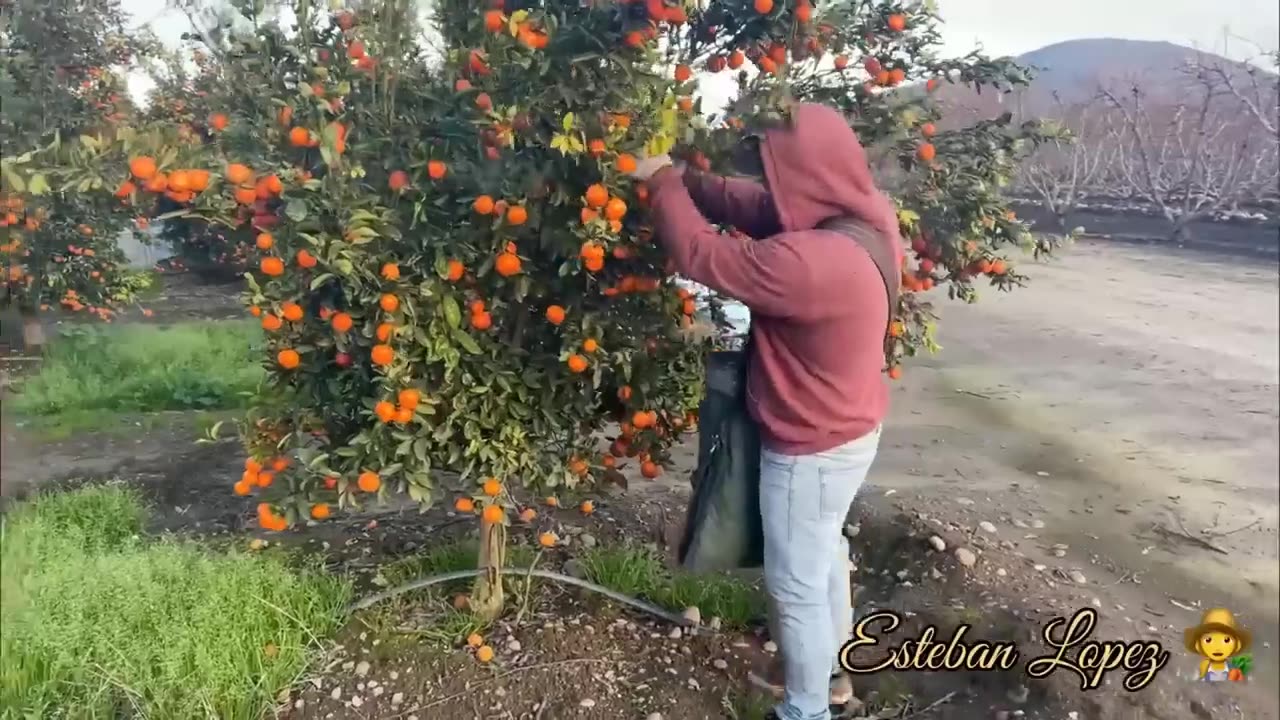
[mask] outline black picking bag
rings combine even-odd
[[[759,491],[761,442],[757,425],[748,413],[746,402],[746,374],[750,343],[746,347],[738,351],[716,351],[708,356],[706,366],[706,396],[699,408],[699,442],[697,466],[693,479],[693,492],[677,556],[678,562],[685,569],[696,573],[762,567],[764,543]]]

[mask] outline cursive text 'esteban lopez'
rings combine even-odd
[[[880,611],[864,617],[854,628],[854,637],[840,649],[840,665],[850,673],[872,673],[890,669],[903,670],[942,671],[1011,669],[1017,662],[1018,653],[1014,643],[964,642],[964,635],[970,629],[970,625],[960,625],[948,641],[935,642],[936,628],[932,625],[925,627],[919,638],[905,641],[899,646],[889,645],[889,656],[874,665],[853,665],[852,658],[854,649],[863,646],[873,647],[881,644],[876,636],[867,634],[869,627],[878,621],[888,621],[883,633],[890,634],[902,624],[902,617],[891,611]]]

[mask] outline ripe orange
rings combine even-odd
[[[471,325],[474,329],[482,331],[486,330],[492,327],[492,317],[489,312],[484,311],[477,313],[473,313],[470,318]]]
[[[289,140],[291,145],[295,147],[308,147],[311,143],[311,134],[307,129],[300,127],[293,127],[289,133]]]
[[[887,22],[890,29],[895,32],[902,32],[906,27],[906,19],[904,15],[895,13],[889,16]]]
[[[608,201],[605,207],[605,217],[612,221],[620,221],[625,215],[627,211],[627,205],[621,198],[615,197]]]
[[[384,424],[393,422],[396,415],[396,409],[395,405],[388,401],[381,401],[375,404],[374,410],[375,416]]]
[[[284,270],[284,265],[282,259],[275,257],[267,257],[262,259],[260,266],[261,272],[266,275],[271,276],[279,276],[283,274]]]
[[[549,548],[553,547],[557,544],[558,540],[557,536],[551,532],[544,532],[539,535],[538,541],[541,546],[545,548]]]
[[[249,495],[252,489],[250,483],[243,479],[236,482],[233,486],[233,490],[236,495],[243,496]]]
[[[473,315],[485,312],[486,308],[486,305],[484,301],[480,299],[476,299],[471,302],[468,307],[469,310]]]
[[[464,497],[460,497],[455,500],[454,507],[457,512],[470,513],[474,512],[474,501],[470,498]]]
[[[363,41],[355,40],[348,45],[347,50],[348,57],[353,60],[358,60],[365,57],[367,54]]]
[[[269,487],[272,483],[274,478],[274,472],[264,470],[256,474],[256,486],[263,488]]]
[[[802,0],[796,7],[796,20],[802,24],[810,22],[812,15],[812,7],[806,2]]]
[[[238,163],[230,163],[226,169],[226,178],[230,183],[238,185],[246,185],[252,183],[253,179],[253,172],[248,166]]]
[[[528,211],[522,206],[517,205],[509,208],[506,218],[509,224],[517,226],[523,225],[528,220]]]
[[[395,422],[401,424],[407,424],[413,421],[415,414],[413,410],[408,408],[401,408],[396,411],[394,419]]]
[[[848,56],[843,54],[835,57],[834,61],[834,65],[837,70],[843,71],[847,66],[849,62]]]
[[[916,152],[917,157],[922,161],[928,162],[934,159],[936,155],[936,150],[933,144],[925,142],[919,145]]]
[[[317,258],[305,249],[300,249],[296,255],[296,261],[301,268],[308,269],[315,267],[318,262]]]
[[[255,244],[258,249],[264,251],[270,250],[274,243],[274,237],[269,233],[260,233],[256,239]]]
[[[482,485],[482,491],[484,495],[491,497],[497,497],[501,492],[502,488],[501,484],[494,478],[488,478]]]
[[[405,188],[409,185],[409,178],[407,172],[400,170],[396,170],[389,175],[388,180],[388,187],[393,191],[397,192]]]
[[[225,130],[229,123],[228,117],[224,114],[220,113],[215,113],[209,117],[209,125],[216,131],[221,131]]]
[[[580,508],[581,512],[588,515],[594,513],[594,503],[590,500],[586,500],[581,503]]]
[[[622,385],[617,392],[617,396],[621,401],[626,402],[631,398],[633,393],[632,388],[628,385]]]
[[[383,278],[389,281],[396,281],[400,279],[400,273],[398,265],[394,263],[385,263],[381,268],[380,273]]]
[[[147,156],[142,156],[131,159],[129,165],[131,174],[139,180],[148,180],[155,176],[158,168],[154,158]]]
[[[459,261],[455,259],[448,260],[447,267],[446,276],[449,281],[455,282],[462,278],[465,272],[465,266]]]
[[[505,511],[500,505],[494,504],[488,504],[482,512],[482,520],[488,524],[497,524],[502,522],[505,517]]]
[[[537,512],[532,508],[527,507],[521,511],[519,518],[522,522],[529,523],[533,521],[537,516]]]
[[[926,89],[928,92],[932,92],[936,90],[939,85],[939,81],[935,78],[930,78],[926,83]]]
[[[339,333],[346,333],[353,327],[353,319],[348,313],[340,312],[333,315],[331,319],[331,325],[334,330]]]
[[[398,392],[397,401],[400,408],[405,409],[413,410],[417,408],[421,399],[421,395],[418,390],[411,388],[406,388]]]
[[[889,80],[888,84],[891,86],[895,86],[899,85],[905,81],[905,71],[901,68],[895,68],[889,72]]]
[[[371,351],[371,359],[374,364],[381,366],[389,366],[394,359],[394,350],[388,345],[380,344],[374,346]]]
[[[515,254],[510,252],[504,252],[499,254],[495,261],[494,269],[501,277],[509,277],[520,273],[522,269],[521,259]]]
[[[379,305],[384,312],[393,313],[398,310],[400,302],[395,294],[385,293],[379,298]]]
[[[739,69],[745,62],[745,56],[743,52],[736,49],[734,52],[730,54],[728,61],[728,67],[731,69]]]
[[[618,156],[615,162],[616,169],[621,173],[628,174],[635,171],[637,167],[636,158],[632,155],[624,153]]]
[[[475,648],[481,647],[484,643],[482,636],[477,633],[472,633],[467,637],[466,642],[468,646]]]
[[[998,259],[991,263],[990,273],[997,276],[1004,275],[1007,270],[1006,264],[1004,260]]]
[[[593,338],[588,338],[583,341],[582,348],[584,352],[593,353],[599,349],[599,343]]]
[[[627,47],[636,48],[643,46],[645,39],[641,33],[637,31],[629,31],[624,37],[624,43]]]
[[[303,319],[304,313],[303,309],[295,303],[291,302],[287,302],[282,305],[282,314],[285,320],[293,322],[297,322]]]
[[[688,65],[680,64],[675,68],[674,77],[676,83],[682,83],[686,82],[692,78],[692,70]]]
[[[901,366],[894,366],[888,369],[888,374],[889,378],[893,380],[899,380],[902,376],[902,371]]]
[[[609,199],[609,195],[608,191],[603,185],[597,184],[593,184],[587,190],[585,196],[585,200],[588,206],[594,208],[600,208],[605,206]]]
[[[376,327],[375,334],[379,342],[386,343],[390,338],[395,328],[395,326],[391,323],[383,322]]]
[[[651,461],[647,461],[641,464],[641,472],[644,478],[654,479],[660,476],[662,472],[661,466]]]
[[[563,323],[566,317],[566,311],[562,306],[556,305],[552,305],[547,308],[546,313],[547,320],[552,324],[557,326]]]
[[[442,161],[436,160],[432,160],[427,164],[428,176],[434,180],[439,180],[446,176],[447,170],[446,164]]]
[[[488,94],[483,92],[475,97],[475,103],[478,109],[486,112],[492,109],[492,100]]]
[[[766,15],[772,12],[774,5],[773,0],[754,0],[753,6],[757,14]]]
[[[549,496],[545,499],[545,503],[550,507],[559,507],[559,502],[557,498],[553,496]]]
[[[258,198],[255,188],[249,187],[239,187],[234,190],[233,195],[234,199],[241,205],[252,205]]]
[[[606,145],[604,141],[600,139],[592,139],[588,144],[588,152],[593,157],[599,157],[605,153],[606,149]]]
[[[277,119],[280,125],[284,126],[288,126],[291,122],[293,115],[293,108],[290,106],[284,106],[279,111],[277,115]]]
[[[772,58],[767,56],[760,58],[758,65],[760,69],[763,73],[774,75],[776,75],[779,69],[777,62]]]
[[[488,663],[494,659],[494,650],[489,646],[483,645],[476,649],[476,657],[479,662],[484,663]]]
[[[484,15],[484,26],[486,30],[491,33],[499,33],[506,27],[506,21],[501,10],[489,10]]]
[[[891,323],[889,333],[891,337],[901,337],[905,331],[905,325],[900,321],[895,321]]]
[[[567,365],[569,370],[576,374],[584,372],[588,367],[589,364],[586,358],[578,354],[572,354],[567,359]]]
[[[280,366],[287,370],[296,368],[300,362],[300,357],[297,351],[290,349],[285,349],[278,352],[277,359]]]
[[[330,517],[330,507],[325,503],[317,503],[312,506],[310,512],[311,517],[316,520],[323,520]]]
[[[261,324],[264,330],[269,331],[275,331],[280,329],[283,324],[280,318],[272,314],[267,314],[262,317]]]
[[[929,138],[933,137],[936,133],[936,126],[932,123],[926,123],[921,126],[921,133],[925,138]]]
[[[371,471],[364,471],[358,477],[357,486],[361,491],[369,493],[377,492],[381,486],[381,481],[378,474]]]
[[[480,215],[489,215],[493,213],[495,206],[495,201],[491,196],[485,195],[478,196],[473,204],[473,210]]]

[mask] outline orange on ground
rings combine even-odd
[[[558,540],[557,536],[551,532],[544,532],[539,535],[538,541],[540,545],[545,548],[550,548],[555,546]]]
[[[484,644],[482,636],[477,633],[472,633],[467,637],[466,642],[469,647],[477,648]]]
[[[483,645],[476,649],[476,657],[479,662],[484,663],[488,663],[494,659],[494,649],[487,645]]]
[[[580,509],[583,514],[592,514],[594,511],[594,503],[590,500],[585,500],[580,504]]]

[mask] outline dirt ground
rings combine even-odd
[[[1101,690],[1081,692],[1065,669],[1042,681],[1008,673],[884,673],[857,678],[858,697],[899,717],[972,718],[1043,717],[1081,720],[1277,718],[1280,575],[1277,529],[1280,416],[1280,314],[1276,267],[1193,255],[1158,255],[1145,248],[1081,244],[1054,263],[1027,269],[1033,285],[1010,296],[989,293],[977,306],[958,306],[940,298],[942,354],[910,362],[886,427],[881,454],[858,504],[853,543],[859,611],[888,607],[907,614],[910,628],[970,624],[977,637],[1017,639],[1024,658],[1031,656],[1045,622],[1088,606],[1101,616],[1093,640],[1157,640],[1172,656],[1154,684],[1140,693],[1123,693],[1117,671]],[[519,623],[509,615],[496,632],[498,660],[481,668],[462,650],[446,653],[381,648],[368,619],[353,621],[335,649],[281,706],[280,716],[294,718],[654,718],[750,718],[742,674],[769,656],[761,630],[689,637],[665,622],[607,606],[591,595],[542,582]],[[249,534],[250,503],[229,493],[240,462],[233,445],[191,445],[196,423],[189,416],[138,423],[136,430],[37,444],[16,418],[5,415],[1,472],[6,496],[73,477],[113,477],[143,486],[157,502],[159,529],[218,534]],[[431,545],[466,527],[440,510],[423,516],[399,506],[290,533],[284,541],[327,554],[334,567],[369,580],[381,563]],[[599,512],[587,519],[568,510],[545,514],[542,523],[600,538],[660,539],[664,523],[681,514],[694,450],[690,444],[662,480],[599,496]],[[1196,624],[1204,608],[1227,606],[1254,635],[1256,669],[1249,683],[1218,687],[1189,681],[1197,661],[1181,645],[1182,629]],[[975,553],[972,568],[957,563],[956,547]],[[422,612],[410,602],[394,606],[411,620]],[[576,552],[572,545],[550,561],[561,564]]]

